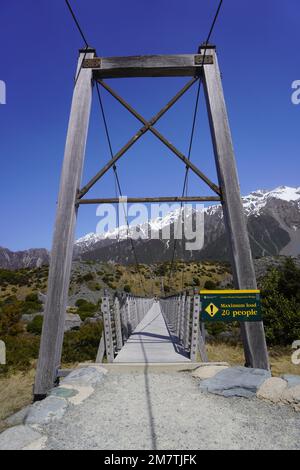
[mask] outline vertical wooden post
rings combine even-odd
[[[80,187],[86,144],[92,97],[92,70],[80,68],[84,58],[91,58],[95,56],[95,50],[89,49],[80,52],[77,71],[77,78],[74,89],[63,164],[52,248],[48,282],[48,288],[40,350],[34,389],[34,395],[36,400],[43,398],[52,387],[56,378],[56,371],[60,363],[63,339],[66,308],[67,304],[73,249],[77,211],[75,204],[77,193]]]
[[[112,329],[110,297],[108,296],[102,298],[101,308],[103,316],[103,327],[104,331],[105,349],[108,363],[112,363],[114,359],[114,349]]]
[[[133,331],[132,325],[131,312],[131,296],[129,295],[127,296],[126,305],[127,322],[128,328],[128,336],[132,336],[131,335]]]
[[[234,280],[237,289],[256,289],[256,281],[247,228],[241,197],[231,135],[216,52],[214,48],[210,48],[206,51],[206,55],[211,54],[214,58],[214,65],[204,66],[204,86],[209,117],[214,150],[219,183],[222,193],[222,201],[225,224],[231,249]],[[247,366],[258,368],[269,369],[269,362],[263,324],[262,322],[244,322],[241,327]],[[204,55],[204,46],[202,51]]]
[[[191,310],[191,299],[190,295],[188,295],[186,305],[186,313],[184,331],[184,346],[186,350],[188,350],[190,345],[190,330]]]
[[[198,347],[197,349],[198,342],[199,330],[200,302],[200,296],[198,295],[194,295],[192,305],[192,326],[191,333],[190,358],[192,362],[196,361]]]
[[[120,308],[120,304],[118,298],[115,298],[114,305],[114,317],[116,332],[116,340],[117,350],[119,351],[121,350],[123,346],[122,331],[121,323]]]
[[[182,301],[182,305],[180,317],[179,334],[178,336],[181,343],[183,343],[184,337],[184,326],[186,318],[186,313],[187,315],[186,308],[186,303],[187,299],[186,298],[186,294],[183,294]]]
[[[122,333],[122,338],[124,344],[127,340],[129,336],[128,331],[128,327],[127,308],[127,299],[123,297],[122,296],[121,303],[122,303],[120,313],[121,317]]]
[[[103,361],[104,356],[105,352],[105,345],[104,330],[103,332],[100,341],[99,345],[95,362],[98,363],[102,363]]]

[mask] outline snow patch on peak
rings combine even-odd
[[[131,234],[139,232],[142,238],[151,232],[158,232],[164,228],[174,223],[179,219],[182,209],[179,207],[174,210],[171,210],[165,214],[154,218],[139,225],[130,224],[130,227],[124,226],[102,233],[90,233],[80,238],[76,241],[76,245],[85,251],[99,241],[130,238]],[[290,202],[297,201],[300,209],[300,187],[296,188],[285,186],[280,186],[272,190],[259,189],[250,193],[249,195],[242,197],[243,206],[247,215],[253,215],[258,216],[260,212],[266,205],[270,199],[277,199]],[[211,216],[217,213],[221,219],[223,216],[220,203],[204,207],[204,211],[207,216]],[[190,217],[196,210],[190,206],[184,207],[186,217]]]
[[[258,190],[250,193],[249,195],[242,198],[244,207],[246,211],[247,215],[258,214],[262,208],[266,205],[269,200],[273,198],[282,200],[290,202],[300,200],[300,187],[296,188],[285,186],[280,186],[272,190]]]
[[[281,186],[273,190],[268,193],[268,197],[275,197],[283,200],[290,201],[296,201],[300,199],[300,187],[296,188],[285,186]]]

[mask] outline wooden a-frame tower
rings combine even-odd
[[[61,359],[66,308],[67,304],[76,222],[78,207],[82,204],[97,204],[107,202],[119,202],[114,199],[85,199],[84,197],[89,190],[143,134],[149,131],[153,134],[177,156],[184,164],[213,190],[216,196],[200,197],[128,198],[128,202],[205,201],[220,201],[223,208],[225,225],[230,245],[235,288],[240,289],[256,289],[256,281],[246,224],[241,198],[232,141],[215,47],[206,44],[199,48],[198,54],[137,56],[127,57],[97,57],[95,49],[87,48],[80,51],[66,143],[49,271],[48,289],[39,357],[34,392],[35,400],[44,398],[55,382]],[[218,184],[213,183],[205,174],[172,144],[153,126],[198,79],[202,80],[204,87],[218,178]],[[92,91],[95,80],[101,85],[141,122],[142,127],[84,187],[80,187],[83,169],[88,128],[92,98]],[[164,108],[149,121],[145,119],[109,86],[103,80],[107,78],[146,77],[169,77],[172,76],[184,76],[191,77],[190,81],[184,86]],[[269,369],[269,364],[263,322],[246,322],[241,324],[246,363],[250,367]]]

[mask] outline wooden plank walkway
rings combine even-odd
[[[139,324],[122,349],[114,360],[115,363],[165,363],[190,362],[190,360],[185,352],[180,345],[177,338],[170,333],[163,317],[159,303],[155,302],[140,324]]]

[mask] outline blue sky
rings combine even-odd
[[[0,245],[15,250],[37,247],[50,248],[61,167],[78,50],[83,45],[63,0],[10,0],[1,3],[0,54],[0,78],[7,84],[7,105],[0,105],[1,213]],[[300,107],[291,104],[291,82],[300,78],[299,33],[300,4],[298,0],[225,0],[212,39],[217,47],[243,195],[258,188],[271,188],[281,185],[300,186],[299,131]],[[78,16],[90,44],[96,48],[99,55],[127,55],[161,53],[193,53],[206,38],[218,1],[214,0],[126,0],[72,0],[72,4]],[[119,162],[119,171],[123,192],[130,196],[181,195],[185,166],[151,135],[147,135]],[[184,79],[141,79],[111,80],[110,84],[147,118],[156,113],[184,83]],[[196,88],[194,88],[156,125],[174,144],[187,153]],[[92,111],[83,182],[87,180],[110,158],[96,99]],[[103,98],[115,153],[141,125],[103,91]],[[204,101],[201,93],[192,160],[212,178],[216,180],[213,157]],[[98,221],[95,214],[96,206],[80,208],[77,237],[94,230]],[[115,196],[113,175],[109,172],[89,195],[101,197]],[[191,174],[189,195],[206,195],[210,192]]]

